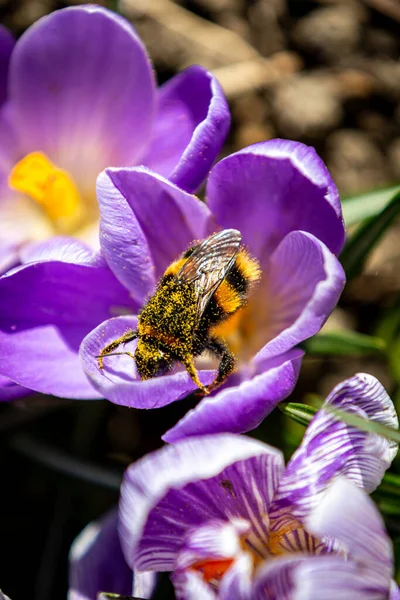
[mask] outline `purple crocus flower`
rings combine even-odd
[[[99,172],[111,165],[147,165],[191,192],[200,185],[221,147],[229,127],[230,118],[227,104],[219,84],[211,74],[201,67],[193,65],[157,90],[151,63],[141,41],[128,21],[114,13],[93,4],[59,10],[39,20],[16,43],[5,29],[0,30],[0,269],[5,269],[19,260],[18,250],[23,243],[60,234],[96,241],[98,237],[98,207],[94,183]]]
[[[397,445],[373,433],[368,433],[354,428],[339,420],[328,407],[338,408],[390,427],[399,427],[392,402],[379,382],[372,375],[358,374],[335,388],[308,427],[302,443],[285,468],[282,455],[279,451],[253,439],[225,434],[191,438],[148,455],[127,469],[121,491],[120,514],[120,539],[127,563],[138,571],[171,571],[177,600],[284,600],[350,598],[384,600],[397,597],[397,586],[392,582],[393,566],[392,548],[381,517],[367,494],[377,487],[397,451]]]
[[[175,372],[145,381],[138,379],[133,359],[123,356],[107,357],[103,373],[99,371],[96,357],[105,345],[136,325],[138,313],[166,268],[196,239],[202,239],[220,228],[238,228],[242,233],[244,243],[260,263],[263,277],[227,338],[238,356],[238,371],[229,378],[226,387],[204,400],[165,438],[170,442],[182,436],[213,431],[246,431],[254,427],[284,398],[290,394],[297,380],[302,354],[295,346],[318,331],[336,304],[344,284],[344,273],[336,257],[343,244],[344,232],[338,192],[325,166],[313,149],[296,142],[272,140],[245,149],[219,162],[211,171],[207,188],[207,203],[202,202],[167,179],[143,167],[110,169],[99,175],[97,192],[101,215],[100,240],[102,253],[94,254],[78,242],[62,239],[31,245],[23,254],[24,265],[0,278],[0,375],[26,388],[63,397],[80,398],[105,397],[116,403],[141,408],[156,408],[185,397],[196,388],[193,382],[179,364]],[[207,385],[215,376],[206,366],[200,370],[200,380]],[[78,359],[78,347],[85,337],[81,350],[83,369]]]
[[[294,347],[318,331],[336,304],[344,284],[344,273],[336,257],[343,244],[344,232],[338,192],[325,166],[313,149],[299,143],[281,140],[272,140],[251,146],[220,161],[212,170],[208,180],[205,204],[158,175],[144,168],[108,169],[98,178],[98,196],[101,214],[100,236],[103,255],[117,278],[127,289],[137,306],[142,306],[169,264],[178,258],[194,240],[204,238],[220,228],[235,228],[241,231],[244,244],[259,261],[263,277],[245,306],[221,333],[237,356],[238,368],[223,388],[204,399],[163,437],[171,443],[184,436],[224,431],[243,432],[255,428],[277,404],[291,393],[296,382],[303,352]],[[129,356],[111,356],[104,359],[104,371],[99,370],[96,357],[106,345],[137,325],[137,316],[122,315],[105,321],[86,337],[80,349],[86,374],[100,394],[115,403],[138,408],[157,408],[183,398],[197,388],[181,365],[166,375],[142,381],[137,373],[134,361]],[[216,374],[204,360],[200,365],[199,378],[204,385],[210,383]],[[125,345],[133,353],[136,342]]]
[[[98,6],[91,5],[63,9],[39,20],[16,43],[6,29],[0,28],[0,274],[17,263],[33,261],[35,256],[25,243],[67,233],[97,245],[99,212],[96,196],[95,182],[99,171],[110,165],[146,164],[190,192],[199,186],[220,150],[229,126],[230,116],[225,98],[216,79],[202,67],[193,66],[172,79],[157,90],[150,61],[141,41],[129,23],[121,17]],[[49,361],[54,364],[53,385],[46,386],[41,375],[27,388],[72,397],[98,397],[78,367],[77,346],[90,329],[113,313],[108,310],[78,337],[76,320],[83,326],[81,318],[69,320],[67,341],[57,333],[46,338]],[[26,304],[19,292],[20,301],[24,303],[25,317],[13,316],[6,326],[8,309],[0,315],[3,327],[32,327],[39,307],[34,299]],[[11,370],[10,376],[0,376],[0,399],[12,399],[30,392],[14,383],[20,378]],[[51,318],[49,313],[39,318],[40,326],[50,326]],[[62,277],[58,284],[66,301]],[[4,302],[14,302],[16,297],[11,294]],[[55,275],[47,273],[47,283],[51,277],[55,286]],[[35,358],[31,364],[33,372],[37,363]],[[36,339],[39,347],[42,342],[40,334]],[[60,386],[60,376],[66,385]],[[59,304],[52,311],[61,310]],[[77,375],[71,379],[71,370]]]
[[[89,524],[78,536],[71,547],[69,569],[69,589],[68,600],[96,600],[100,591],[109,591],[126,596],[133,594],[140,597],[149,597],[155,585],[155,573],[133,575],[132,571],[128,566],[123,556],[117,529],[117,510],[113,509],[100,520]]]

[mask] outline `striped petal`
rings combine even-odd
[[[251,600],[347,600],[352,597],[358,600],[385,600],[387,596],[383,588],[374,579],[369,576],[368,569],[354,562],[344,560],[340,557],[334,556],[313,557],[297,555],[281,557],[275,560],[267,562],[263,568],[259,570],[250,596]]]
[[[127,470],[121,492],[120,513],[120,533],[125,556],[129,564],[140,570],[170,571],[174,569],[176,559],[189,528],[202,525],[211,521],[230,521],[235,518],[248,520],[259,539],[266,537],[264,518],[283,467],[283,459],[280,452],[254,440],[228,435],[215,435],[188,439],[174,446],[167,446],[135,463]]]
[[[174,584],[176,600],[217,600],[217,592],[210,587],[203,579],[199,573],[192,571],[184,571],[174,574],[171,578]]]
[[[240,536],[248,532],[250,528],[248,521],[241,519],[236,519],[231,522],[221,521],[211,521],[196,528],[187,534],[183,545],[177,558],[176,565],[177,570],[187,568],[197,563],[205,561],[208,559],[232,559],[242,552]]]
[[[290,460],[280,482],[271,510],[277,529],[283,526],[282,519],[295,518],[302,522],[311,509],[316,506],[321,495],[334,476],[343,475],[360,487],[370,493],[378,486],[384,473],[391,463],[397,451],[396,444],[376,434],[363,431],[347,424],[330,411],[321,409],[317,414],[307,429],[301,445]],[[386,426],[398,428],[398,421],[393,404],[383,387],[373,376],[366,374],[358,374],[337,386],[326,400],[324,408],[331,407],[346,411]]]
[[[307,519],[306,526],[309,531],[320,538],[327,536],[340,540],[349,558],[364,566],[367,570],[365,581],[370,581],[372,586],[377,586],[386,598],[390,588],[393,565],[393,555],[391,542],[386,532],[382,518],[372,501],[365,492],[349,482],[346,478],[341,477],[334,481],[317,506],[311,513]]]

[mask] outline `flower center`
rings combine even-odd
[[[27,155],[14,166],[9,177],[9,184],[13,189],[26,194],[39,205],[40,205],[52,223],[57,233],[71,233],[81,226],[87,219],[85,208],[74,180],[69,173],[53,164],[46,155],[41,152],[33,152]]]
[[[255,328],[255,324],[251,309],[251,305],[248,304],[237,311],[228,319],[212,329],[212,334],[225,340],[233,353],[244,359],[248,358],[246,349],[254,333]]]

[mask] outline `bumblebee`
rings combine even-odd
[[[130,330],[106,346],[97,357],[99,369],[103,368],[103,357],[118,354],[127,354],[134,359],[141,379],[147,379],[166,373],[177,360],[183,364],[193,381],[204,394],[208,394],[222,384],[233,370],[235,365],[235,358],[225,342],[214,333],[215,329],[245,305],[251,286],[261,277],[258,264],[241,245],[242,237],[240,232],[234,229],[227,229],[216,233],[199,243],[190,247],[180,258],[169,266],[160,281],[153,296],[149,299],[139,314],[137,331]],[[214,381],[208,386],[203,386],[199,379],[193,359],[207,350],[220,359],[218,373]],[[138,338],[136,352],[112,352],[122,344],[127,343]]]

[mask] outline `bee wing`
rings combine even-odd
[[[176,278],[180,281],[194,284],[197,301],[197,314],[200,319],[209,301],[233,265],[239,250],[242,239],[241,233],[234,229],[227,229],[219,232],[211,236],[196,246],[191,254],[176,275]]]

